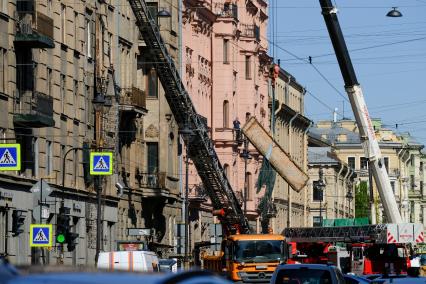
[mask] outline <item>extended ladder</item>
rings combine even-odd
[[[181,129],[186,125],[195,133],[186,139],[189,155],[194,164],[208,194],[215,210],[224,209],[225,215],[219,217],[225,231],[232,233],[236,232],[245,233],[250,233],[250,229],[248,221],[245,216],[231,187],[219,160],[211,140],[208,135],[208,128],[206,123],[202,116],[198,115],[190,98],[181,80],[180,76],[173,60],[166,48],[155,20],[153,18],[149,12],[146,2],[142,0],[129,0],[130,5],[134,13],[136,20],[136,24],[144,40],[152,55],[152,61],[157,62],[156,69],[164,90],[167,101],[178,125]]]

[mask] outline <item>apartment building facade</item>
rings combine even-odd
[[[55,224],[61,206],[69,209],[71,230],[78,234],[75,250],[69,251],[65,248],[63,258],[57,248],[44,252],[44,263],[62,263],[78,265],[93,264],[96,246],[96,190],[93,177],[89,173],[89,152],[94,149],[112,151],[114,163],[113,175],[101,179],[101,231],[100,249],[104,251],[117,250],[117,240],[128,241],[136,240],[135,236],[128,236],[128,228],[150,228],[150,234],[142,238],[155,250],[161,250],[165,256],[173,254],[172,246],[175,240],[173,224],[181,219],[181,202],[179,189],[177,128],[167,104],[153,66],[154,62],[147,63],[147,50],[140,38],[130,6],[123,1],[70,1],[2,1],[0,16],[1,35],[0,39],[1,69],[0,109],[4,112],[0,119],[1,143],[20,143],[22,154],[22,170],[18,172],[0,172],[0,223],[5,230],[0,231],[0,253],[7,255],[14,264],[40,263],[40,250],[29,248],[29,224],[41,221],[34,217],[38,202],[37,195],[32,192],[40,181],[50,189],[43,199],[43,207],[48,207],[47,216],[40,222]],[[170,32],[170,26],[177,27],[177,7],[173,17],[162,24],[163,35],[168,43],[177,50],[177,35]],[[23,216],[22,232],[12,232],[15,215]],[[93,102],[100,98],[104,103],[96,119]],[[158,10],[158,4],[151,3],[152,11]],[[177,52],[171,52],[177,60]]]
[[[389,177],[392,189],[398,204],[403,220],[409,223],[416,211],[417,216],[421,216],[422,210],[421,202],[415,200],[420,200],[421,192],[420,187],[421,173],[420,169],[421,159],[421,150],[424,146],[415,141],[412,137],[406,134],[398,133],[383,127],[380,119],[374,119],[373,124],[382,154]],[[339,159],[345,162],[350,168],[355,169],[359,180],[368,182],[369,178],[368,162],[359,139],[358,129],[354,120],[341,120],[339,121],[319,121],[310,131],[310,136],[327,141],[332,145]],[[376,221],[381,223],[385,221],[376,186],[373,178],[373,188],[376,211]]]
[[[206,119],[219,158],[232,187],[242,207],[246,208],[247,216],[254,229],[259,230],[259,219],[256,210],[257,200],[263,193],[256,194],[255,183],[262,159],[253,146],[248,147],[251,158],[247,162],[247,168],[245,172],[245,162],[241,155],[244,145],[237,133],[249,117],[256,116],[267,129],[269,127],[268,98],[268,66],[270,59],[266,54],[268,46],[266,38],[267,24],[267,1],[221,1],[212,0],[200,1],[184,0],[183,4],[182,49],[183,61],[185,65],[183,78],[187,89],[198,113]],[[194,167],[190,164],[189,173],[189,185],[192,243],[209,240],[208,224],[216,221],[211,215],[211,210],[201,182]],[[246,196],[244,196],[245,181],[247,186]]]
[[[322,226],[324,219],[355,218],[355,202],[354,198],[355,192],[355,187],[358,181],[356,172],[343,161],[338,158],[331,147],[309,147],[308,152],[308,156],[309,168],[308,173],[310,178],[310,182],[308,186],[308,196],[306,202],[309,204],[308,209],[307,226]],[[322,181],[322,187],[317,185]]]
[[[275,108],[272,114],[275,118],[275,125],[274,138],[283,149],[289,154],[293,161],[299,165],[307,174],[308,170],[308,156],[307,131],[312,122],[304,115],[304,101],[305,91],[295,77],[281,68],[280,67],[277,77],[273,83],[275,102],[272,108],[272,99],[270,104],[271,110]],[[277,175],[275,181],[272,197],[276,210],[276,216],[271,219],[271,227],[274,232],[281,233],[285,227],[301,227],[306,226],[307,214],[307,187],[298,192],[294,191],[291,187],[281,176]]]

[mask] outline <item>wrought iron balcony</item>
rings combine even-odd
[[[238,20],[238,7],[236,4],[228,3],[216,3],[215,8],[215,12],[218,17],[227,18],[233,18],[236,20]]]
[[[135,87],[131,87],[133,88],[125,88],[120,97],[119,104],[120,102],[120,110],[124,112],[130,112],[136,115],[137,114],[143,114],[147,112],[146,107],[146,96],[145,92]]]
[[[136,176],[137,183],[140,188],[164,189],[166,188],[166,173],[162,172],[158,173],[138,173]]]
[[[240,27],[241,32],[241,36],[250,38],[254,38],[256,41],[260,41],[260,27],[256,25],[245,24],[241,24]]]
[[[27,6],[23,5],[18,6],[17,19],[17,28],[14,42],[16,46],[22,46],[32,48],[54,48],[54,23],[53,19],[44,14],[41,13],[34,10],[34,3],[28,0],[26,1],[30,3]],[[19,1],[22,3],[24,1]]]
[[[15,125],[17,125],[34,128],[51,127],[55,125],[53,117],[53,98],[45,94],[38,92],[28,92],[14,99],[14,113],[13,120]]]

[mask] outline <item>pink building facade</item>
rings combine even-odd
[[[184,82],[198,113],[206,118],[217,153],[234,191],[244,207],[244,199],[246,200],[247,215],[254,229],[260,231],[259,220],[256,208],[263,191],[256,193],[256,181],[262,162],[262,158],[251,144],[248,149],[251,157],[247,162],[247,171],[245,171],[245,160],[240,156],[245,144],[238,140],[234,121],[239,120],[241,129],[250,116],[255,116],[268,130],[269,126],[268,91],[268,68],[270,64],[270,58],[267,54],[267,2],[262,0],[233,1],[221,0],[183,0],[182,42],[183,76]],[[192,225],[195,242],[198,238],[205,239],[203,231],[197,232],[197,228],[212,221],[209,207],[203,192],[202,184],[195,168],[191,166],[189,176],[192,220],[197,220]],[[247,176],[247,196],[244,198],[245,175]]]

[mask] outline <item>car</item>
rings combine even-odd
[[[333,265],[319,264],[284,264],[278,266],[275,271],[273,275],[270,284],[303,284],[307,283],[312,284],[322,283],[333,284],[345,284],[346,282],[344,276],[341,271],[337,267]]]
[[[231,282],[218,276],[211,272],[205,271],[188,271],[180,272],[175,274],[171,273],[136,273],[112,271],[105,271],[94,269],[60,266],[52,267],[40,267],[40,272],[34,273],[26,271],[27,274],[18,274],[15,269],[2,264],[0,268],[0,284],[54,284],[58,283],[65,284],[115,284],[119,283],[134,284],[197,284],[201,283],[222,284],[230,284]],[[29,270],[35,271],[34,267]]]
[[[345,277],[346,284],[375,284],[384,283],[385,281],[386,280],[380,279],[369,279],[365,277],[356,275],[347,274],[343,276]]]

